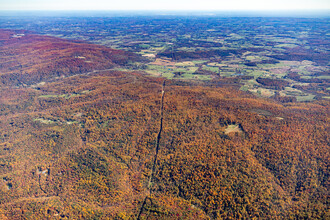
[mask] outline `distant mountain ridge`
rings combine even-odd
[[[141,56],[128,52],[113,49],[103,46],[91,44],[79,41],[71,41],[49,36],[36,35],[24,30],[10,30],[0,29],[0,84],[5,85],[13,85],[28,84],[51,78],[65,76],[80,73],[85,73],[94,70],[98,70],[107,69],[126,64],[132,61],[140,61],[144,59]]]

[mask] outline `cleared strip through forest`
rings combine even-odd
[[[146,196],[140,210],[138,215],[137,220],[139,220],[144,209],[145,209],[144,205],[145,206],[148,199],[149,199],[152,204],[151,198],[148,197],[152,194],[152,182],[153,178],[156,168],[156,164],[159,150],[160,144],[161,134],[163,127],[163,107],[164,103],[165,87],[165,81],[166,83],[165,79],[163,82],[162,89],[161,103],[160,114],[160,126],[156,141],[156,148],[153,165],[149,180],[148,184],[149,190],[149,196]]]

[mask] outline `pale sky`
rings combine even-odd
[[[232,10],[309,10],[319,10],[330,9],[330,0],[0,0],[0,10],[201,10],[213,11]]]

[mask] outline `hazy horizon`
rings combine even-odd
[[[208,16],[231,17],[300,17],[304,18],[315,17],[330,17],[330,9],[326,9],[322,10],[0,10],[0,16],[46,16],[89,16],[93,17],[96,16],[105,17],[128,16]]]
[[[250,10],[254,11],[265,10],[321,10],[326,9],[330,10],[330,2],[327,0],[316,0],[312,1],[308,0],[270,0],[266,1],[260,0],[240,0],[224,1],[220,0],[216,1],[212,0],[205,0],[201,1],[195,0],[160,0],[156,1],[150,0],[142,0],[138,1],[130,0],[115,1],[111,0],[95,0],[91,1],[85,0],[30,0],[26,1],[18,0],[0,0],[0,10],[163,10],[167,11],[178,10],[190,11],[188,10],[217,11]]]

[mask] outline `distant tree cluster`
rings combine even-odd
[[[279,79],[263,78],[260,77],[256,79],[256,81],[264,86],[273,88],[277,90],[283,90],[284,88],[285,87],[289,85],[289,82],[284,80]]]

